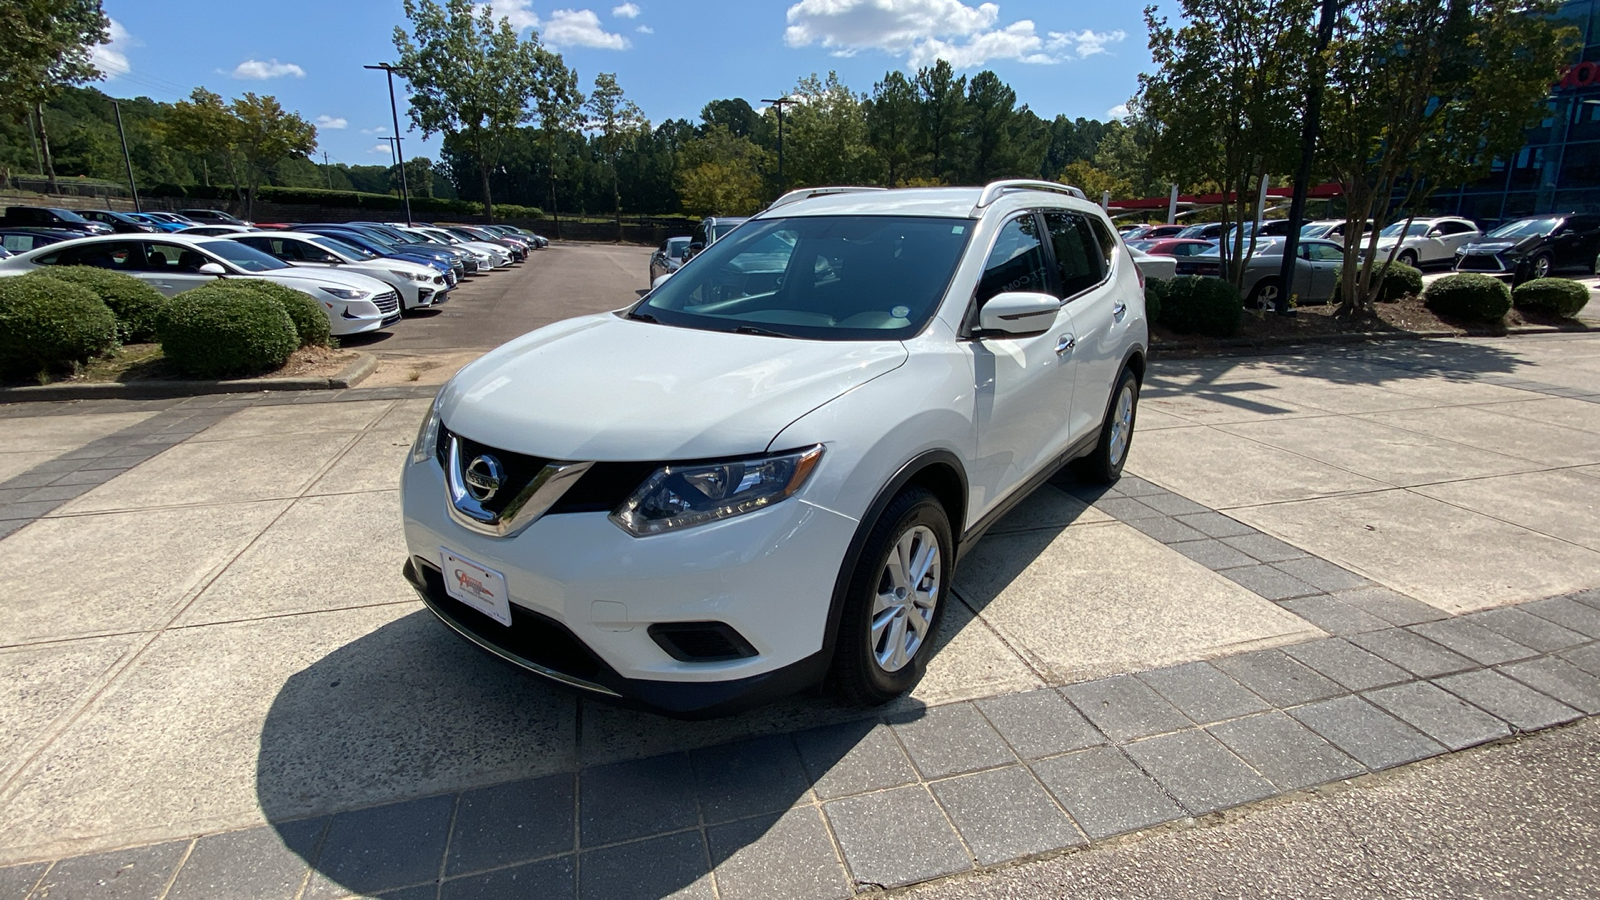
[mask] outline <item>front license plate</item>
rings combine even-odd
[[[453,598],[507,626],[512,625],[512,620],[505,576],[471,561],[441,546],[442,567],[446,591]]]

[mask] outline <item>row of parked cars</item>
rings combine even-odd
[[[1485,233],[1471,219],[1447,216],[1397,221],[1379,232],[1376,248],[1381,260],[1393,252],[1396,261],[1418,268],[1444,267],[1505,277],[1517,282],[1549,276],[1560,270],[1581,269],[1593,275],[1600,264],[1600,215],[1569,214],[1528,217],[1507,222]],[[1235,237],[1220,222],[1191,225],[1142,225],[1121,232],[1129,247],[1152,256],[1172,258],[1177,275],[1222,275],[1220,244]],[[1331,301],[1339,281],[1347,223],[1340,219],[1305,223],[1298,242],[1295,281],[1290,290],[1304,304]],[[1242,227],[1246,236],[1256,233],[1255,252],[1247,263],[1241,290],[1245,302],[1252,307],[1272,305],[1279,295],[1286,220],[1268,220],[1257,231],[1251,222]],[[1363,241],[1375,226],[1369,221],[1363,229]]]
[[[83,265],[123,272],[147,282],[167,297],[219,278],[261,278],[298,289],[316,299],[328,314],[333,334],[344,336],[383,330],[398,321],[404,312],[438,306],[463,279],[512,266],[549,243],[544,238],[510,225],[450,225],[361,222],[254,225],[216,211],[210,224],[116,232],[81,226],[101,224],[95,214],[130,215],[108,211],[45,210],[57,217],[48,225],[18,224],[39,218],[36,207],[11,207],[0,221],[0,238],[7,252],[0,262],[0,275],[14,275],[51,265]]]

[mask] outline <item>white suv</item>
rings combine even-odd
[[[1000,182],[984,188],[814,189],[790,193],[685,264],[672,278],[625,310],[563,321],[521,337],[468,365],[444,387],[420,430],[402,477],[407,576],[441,619],[466,638],[519,666],[595,694],[685,717],[725,713],[829,679],[850,703],[881,703],[911,688],[921,676],[949,594],[956,561],[1002,514],[1070,460],[1085,477],[1107,482],[1119,476],[1131,440],[1148,339],[1141,275],[1104,214],[1074,189],[1042,182]]]

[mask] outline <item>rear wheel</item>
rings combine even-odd
[[[1249,308],[1261,310],[1275,310],[1281,291],[1279,281],[1276,277],[1268,277],[1258,282],[1252,290],[1247,304]]]
[[[1130,448],[1136,419],[1139,385],[1132,371],[1125,368],[1117,382],[1101,428],[1100,438],[1094,450],[1089,455],[1073,461],[1070,466],[1077,477],[1090,483],[1109,484],[1119,479]]]
[[[1397,262],[1414,268],[1419,266],[1419,262],[1417,253],[1411,250],[1405,250],[1398,255]]]
[[[936,497],[924,488],[914,487],[897,494],[872,527],[848,586],[837,638],[832,676],[842,700],[855,705],[880,705],[910,690],[922,677],[943,612],[945,595],[953,572],[953,541],[948,516]]]

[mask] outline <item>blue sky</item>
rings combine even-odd
[[[538,32],[577,71],[586,89],[598,71],[615,72],[624,89],[654,123],[680,117],[695,120],[707,100],[741,96],[753,103],[791,88],[804,75],[835,70],[848,86],[863,93],[890,68],[908,69],[944,57],[968,74],[990,67],[1015,88],[1020,100],[1048,119],[1058,113],[1103,119],[1135,91],[1137,74],[1151,66],[1139,3],[1132,0],[699,0],[612,0],[584,5],[574,0],[492,0],[497,13]],[[392,29],[404,19],[400,0],[277,0],[269,4],[184,0],[104,0],[115,40],[100,52],[102,68],[113,76],[99,86],[114,96],[148,96],[165,102],[183,98],[197,84],[230,98],[246,91],[271,94],[319,126],[319,147],[333,162],[387,163],[381,139],[391,131],[385,76],[361,66],[393,59]],[[435,155],[437,138],[426,142],[403,130],[406,153]],[[406,129],[403,89],[398,82],[402,129]]]

